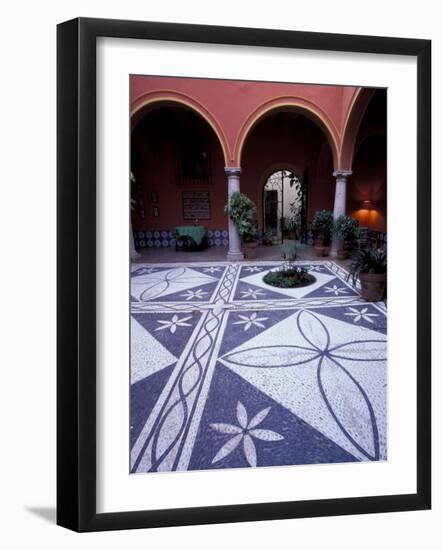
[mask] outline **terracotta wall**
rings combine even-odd
[[[137,207],[132,214],[133,229],[137,231],[171,229],[179,225],[187,225],[193,223],[183,218],[182,199],[182,191],[206,191],[210,192],[211,212],[211,219],[200,221],[207,227],[211,229],[222,229],[227,228],[227,220],[224,211],[224,206],[227,201],[227,182],[224,170],[224,162],[221,149],[215,136],[210,131],[211,185],[180,185],[176,177],[176,153],[170,141],[159,135],[156,128],[151,128],[152,133],[148,136],[143,137],[141,132],[134,132],[132,139],[137,145],[138,150],[142,153],[142,162],[133,170],[137,184],[143,188],[145,219],[140,218],[141,208]],[[151,199],[151,192],[156,193],[158,202],[154,204]],[[153,212],[154,207],[158,207],[159,217],[154,217]]]
[[[387,205],[387,170],[386,114],[387,104],[387,92],[383,90],[376,93],[368,106],[357,136],[352,169],[353,173],[348,183],[347,204],[347,210],[350,215],[359,220],[360,226],[386,233],[387,229],[386,209]]]
[[[319,113],[319,117],[325,119],[335,136],[342,132],[346,115],[353,96],[357,89],[352,87],[326,86],[285,83],[253,82],[245,81],[199,79],[185,78],[141,76],[132,76],[131,81],[131,100],[133,111],[137,110],[148,97],[167,96],[167,92],[174,93],[184,102],[188,98],[203,106],[210,116],[222,128],[230,153],[227,162],[232,165],[239,160],[233,155],[241,129],[246,123],[249,117],[261,106],[268,104],[278,98],[307,105]],[[134,122],[141,115],[139,110],[134,117]]]
[[[348,200],[347,207],[349,215],[358,219],[360,225],[381,232],[387,232],[386,221],[386,190],[385,135],[374,135],[365,139],[360,145],[356,153],[353,165],[353,174],[348,185]]]
[[[301,115],[285,114],[275,115],[264,120],[253,130],[245,147],[242,165],[241,190],[249,196],[258,206],[258,221],[262,222],[262,190],[268,175],[277,170],[283,168],[293,170],[301,180],[305,171],[308,168],[310,176],[309,181],[310,188],[308,204],[308,220],[312,219],[315,209],[333,209],[334,192],[333,163],[330,149],[323,135],[314,124]],[[317,168],[323,146],[326,150],[325,161],[327,169],[320,172]]]

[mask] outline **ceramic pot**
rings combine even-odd
[[[254,259],[256,256],[256,249],[258,245],[258,241],[251,241],[253,242],[249,242],[243,243],[243,247],[244,258],[247,259]]]
[[[386,285],[386,274],[380,274],[360,273],[359,277],[361,285],[361,294],[362,298],[369,302],[374,302],[381,301],[384,297]]]

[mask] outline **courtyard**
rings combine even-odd
[[[177,253],[182,263],[137,260],[131,264],[131,470],[135,473],[166,471],[386,460],[386,396],[387,388],[386,349],[387,314],[384,302],[369,303],[361,299],[358,287],[351,284],[347,271],[336,262],[328,260],[299,259],[296,263],[314,275],[315,283],[303,288],[274,288],[262,281],[266,273],[281,266],[281,260],[257,260],[236,263],[210,260],[186,261],[187,253]]]
[[[136,473],[381,461],[387,461],[387,90],[383,88],[142,75],[130,76],[130,228],[129,235],[131,276],[130,471]]]

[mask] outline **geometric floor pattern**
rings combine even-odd
[[[384,302],[366,303],[347,279],[347,273],[332,261],[297,261],[316,278],[315,284],[299,289],[277,289],[263,282],[263,276],[282,262],[258,262],[237,263],[135,264],[131,274],[131,397],[130,401],[131,473],[364,461],[378,461],[387,459],[387,335],[387,314]]]

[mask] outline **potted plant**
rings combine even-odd
[[[323,256],[327,255],[333,227],[333,213],[330,211],[324,210],[320,210],[315,212],[312,222],[312,229],[315,236],[315,250],[317,256]]]
[[[266,246],[273,245],[274,233],[272,230],[269,230],[263,235],[262,240],[262,244]]]
[[[257,237],[258,233],[258,230],[255,222],[248,221],[242,223],[240,227],[239,232],[243,245],[243,251],[245,259],[251,259],[255,258],[256,254],[256,249],[258,245]]]
[[[353,279],[353,284],[356,283],[358,277],[361,284],[361,297],[367,301],[372,302],[381,301],[385,295],[387,264],[387,256],[385,250],[368,248],[359,251],[351,266],[351,272]]]
[[[348,257],[348,249],[351,244],[357,238],[358,221],[351,217],[343,214],[338,216],[333,225],[333,233],[339,238],[340,242],[340,246],[337,252],[338,259],[344,259]]]
[[[256,211],[256,206],[247,196],[240,192],[234,192],[230,197],[229,203],[225,206],[225,209],[234,223],[243,242],[243,249],[245,257],[249,259],[255,257],[255,250],[257,246],[257,239],[258,233],[256,221],[254,219]]]

